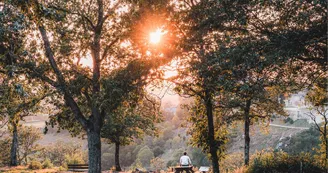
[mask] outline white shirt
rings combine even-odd
[[[180,164],[183,165],[191,165],[191,161],[189,157],[189,156],[184,155],[182,156],[181,156],[180,160]]]

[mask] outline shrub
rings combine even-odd
[[[67,171],[67,168],[66,168],[62,166],[60,166],[59,169],[59,171]]]
[[[278,172],[287,172],[291,173],[306,172],[319,173],[324,172],[324,168],[323,170],[318,164],[314,162],[315,160],[308,154],[303,154],[296,156],[291,156],[284,152],[277,152],[269,151],[267,152],[259,152],[253,155],[249,166],[247,171],[245,172],[254,173],[261,173],[265,172],[269,173]]]
[[[42,164],[38,161],[31,161],[31,163],[30,163],[28,168],[33,170],[42,169]]]
[[[309,153],[312,155],[316,154],[314,149],[318,149],[319,148],[320,140],[320,132],[313,127],[312,126],[309,130],[305,130],[301,132],[294,135],[282,145],[281,149],[291,155],[297,155],[302,152]]]
[[[0,140],[0,167],[5,167],[3,166],[9,165],[10,161],[10,152],[11,144],[11,140],[8,136],[7,138],[3,139]]]
[[[46,159],[42,164],[43,169],[50,168],[54,167],[53,166],[53,165],[50,160],[51,159]]]
[[[67,159],[65,159],[67,164],[81,164],[85,163],[81,155],[75,154],[71,155],[66,155],[65,158]]]
[[[157,173],[159,170],[163,170],[165,167],[165,163],[163,159],[158,157],[153,158],[150,162],[152,163],[150,165],[152,169],[156,171]]]
[[[79,157],[84,159],[87,154],[86,152],[82,150],[81,144],[77,143],[58,141],[57,142],[44,148],[38,155],[38,158],[44,160],[48,158],[54,166],[60,166],[64,164],[67,160],[67,156],[75,155],[79,155],[81,156]]]
[[[294,123],[293,119],[292,119],[289,117],[283,121],[286,123],[294,124],[292,123]]]
[[[220,161],[220,166],[221,164],[220,170],[223,172],[228,171],[232,171],[237,169],[238,168],[242,167],[244,162],[244,158],[243,153],[239,152],[235,152],[237,153],[234,153],[227,155]]]

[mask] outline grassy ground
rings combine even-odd
[[[26,166],[19,166],[15,167],[4,167],[0,168],[0,173],[2,172],[11,173],[52,173],[59,172],[58,169],[58,168],[47,169],[35,170],[28,169]]]
[[[14,167],[0,167],[0,173],[72,173],[68,171],[59,171],[59,168],[55,167],[51,169],[47,169],[33,170],[27,168],[29,167],[25,166],[18,166]],[[102,171],[102,173],[113,173],[113,171]],[[129,172],[124,172],[127,173],[132,173],[132,171],[127,171]],[[118,173],[117,171],[116,173]],[[123,173],[122,171],[121,173]]]

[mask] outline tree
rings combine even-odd
[[[286,152],[290,155],[297,155],[302,152],[311,154],[311,156],[315,155],[315,154],[318,149],[320,145],[320,133],[316,128],[315,126],[311,126],[309,130],[305,130],[295,135],[290,138],[287,138],[287,142],[283,142],[284,145],[281,146],[282,151]]]
[[[88,140],[89,164],[89,172],[101,172],[101,148],[100,133],[105,116],[116,110],[128,94],[146,84],[152,70],[170,61],[173,56],[169,54],[172,47],[162,44],[163,48],[155,53],[151,53],[151,57],[140,53],[134,44],[134,40],[128,38],[137,30],[132,30],[132,26],[142,18],[138,10],[145,9],[141,4],[130,4],[125,1],[116,2],[99,0],[95,1],[74,1],[64,2],[60,1],[44,2],[34,0],[29,2],[17,1],[8,1],[21,9],[31,24],[29,28],[30,33],[36,31],[40,32],[32,37],[28,52],[30,57],[35,59],[21,59],[22,64],[30,75],[40,79],[50,85],[58,94],[58,101],[66,107],[66,127],[73,127],[68,125],[67,121],[74,120],[75,124],[86,132]],[[93,67],[82,67],[80,60],[90,58]],[[125,41],[130,42],[133,46],[121,46]],[[149,44],[145,42],[143,46],[145,50],[149,49]],[[125,11],[126,5],[133,5]],[[43,46],[42,51],[36,48]],[[137,38],[141,41],[145,38]],[[41,44],[36,40],[42,40]],[[165,23],[160,26],[166,27]]]
[[[147,167],[150,166],[150,161],[154,158],[154,154],[153,153],[148,146],[143,146],[145,147],[141,148],[137,155],[137,158],[135,163],[137,163],[138,159],[139,160],[143,167]]]
[[[184,46],[185,49],[193,50],[192,54],[207,59],[210,63],[206,64],[206,60],[194,61],[206,66],[209,74],[207,78],[211,78],[215,77],[214,72],[209,71],[222,70],[217,74],[221,75],[219,79],[222,92],[229,92],[233,93],[233,97],[239,97],[245,121],[245,164],[248,164],[249,158],[249,139],[246,134],[248,134],[249,128],[252,103],[258,100],[261,104],[263,99],[252,97],[269,91],[267,87],[278,86],[284,82],[284,86],[294,83],[303,83],[311,79],[315,79],[320,75],[321,67],[328,64],[322,60],[326,56],[327,44],[325,30],[327,29],[326,22],[327,2],[301,2],[297,1],[289,2],[219,2],[208,0],[198,2],[192,1],[185,1],[185,9],[183,16],[187,16],[184,21],[189,21],[180,28],[186,30],[186,38]],[[266,104],[256,108],[261,110],[261,112],[273,112],[274,105],[278,105],[281,113],[281,105],[274,100],[271,94],[264,94],[271,97]],[[272,79],[273,75],[280,79],[280,83],[274,84]],[[264,108],[272,101],[277,103],[265,110]],[[218,83],[211,83],[216,87]],[[307,9],[305,13],[299,13]],[[238,92],[238,96],[233,92]],[[290,25],[291,22],[296,25]],[[303,77],[304,73],[307,77]]]
[[[11,166],[17,166],[18,162],[17,158],[19,142],[18,131],[20,121],[24,119],[24,117],[30,115],[32,111],[37,109],[33,108],[47,95],[39,80],[33,80],[28,78],[23,69],[17,66],[19,56],[26,56],[26,53],[23,48],[24,47],[23,42],[25,38],[24,34],[22,32],[26,27],[26,21],[24,21],[24,16],[10,4],[4,4],[0,3],[2,10],[0,14],[0,22],[1,20],[0,29],[0,67],[2,67],[0,71],[1,80],[0,81],[0,106],[1,110],[0,114],[1,118],[7,117],[8,126],[12,133],[12,139],[10,163]]]
[[[265,119],[270,120],[271,115],[287,115],[283,109],[283,104],[278,101],[278,95],[284,91],[284,81],[280,78],[271,78],[275,74],[279,74],[281,70],[280,68],[276,68],[277,63],[273,62],[272,59],[261,58],[260,53],[252,47],[261,47],[261,44],[255,43],[252,44],[252,40],[247,40],[247,45],[245,46],[241,40],[238,42],[239,46],[230,47],[226,49],[219,49],[220,55],[217,56],[218,59],[229,59],[229,63],[225,64],[223,68],[230,72],[223,75],[224,78],[229,79],[220,83],[223,85],[223,91],[225,92],[218,102],[218,105],[226,109],[233,109],[231,114],[225,118],[229,122],[242,119],[244,122],[244,134],[245,138],[244,153],[244,160],[245,166],[249,164],[250,137],[249,130],[251,124],[251,120],[256,121],[259,119]]]
[[[141,138],[145,134],[152,135],[156,135],[157,128],[155,127],[155,123],[161,121],[161,117],[158,113],[159,106],[155,99],[146,95],[142,98],[139,98],[140,94],[132,96],[131,100],[129,99],[119,108],[109,116],[105,117],[104,125],[102,129],[102,138],[108,139],[108,143],[115,143],[115,171],[121,171],[120,160],[119,156],[120,152],[120,146],[129,145],[133,140],[137,138]],[[132,98],[136,96],[139,97],[135,100]]]
[[[23,127],[18,133],[18,141],[19,151],[18,151],[20,158],[19,156],[19,160],[20,164],[24,159],[25,164],[28,164],[28,156],[32,154],[34,154],[40,150],[40,148],[37,143],[39,139],[40,140],[42,138],[40,130],[32,126],[28,126],[30,127]]]
[[[3,85],[2,90],[4,93],[0,97],[1,103],[1,107],[3,111],[2,116],[8,116],[8,126],[12,133],[11,159],[10,166],[17,166],[18,164],[17,156],[19,143],[19,133],[20,121],[24,119],[25,116],[31,115],[31,111],[37,110],[34,108],[43,98],[47,96],[47,95],[43,93],[42,87],[33,86],[34,83],[27,83],[27,81],[22,81],[18,79],[21,77],[17,77],[7,80]]]
[[[215,59],[219,52],[216,52],[220,46],[226,42],[225,32],[235,31],[242,32],[247,31],[242,20],[245,18],[245,11],[243,2],[221,2],[209,0],[199,1],[200,2],[190,1],[186,1],[182,6],[180,15],[178,19],[180,22],[183,37],[180,45],[183,50],[181,58],[183,62],[183,71],[180,71],[180,81],[174,83],[178,85],[177,91],[182,91],[181,95],[191,96],[196,98],[196,104],[193,118],[191,120],[193,124],[192,133],[196,146],[200,146],[210,154],[214,173],[220,172],[219,163],[219,156],[223,156],[225,137],[223,116],[227,114],[224,110],[219,108],[216,104],[220,94],[224,92],[222,83],[219,82],[226,80],[223,74],[228,72],[221,68],[227,61],[223,59]],[[221,131],[215,131],[219,129]]]
[[[320,135],[320,139],[321,143],[319,152],[321,156],[319,157],[322,164],[324,168],[328,171],[328,106],[327,108],[328,98],[327,94],[328,92],[328,85],[326,80],[328,75],[326,71],[326,74],[319,78],[312,88],[309,91],[306,96],[306,100],[312,104],[311,109],[311,110],[308,114],[308,115],[313,121],[315,125],[317,131],[319,131]],[[322,122],[321,124],[318,120],[317,117],[321,118]]]

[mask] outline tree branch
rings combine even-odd
[[[110,44],[105,47],[104,52],[101,59],[100,58],[100,62],[104,60],[106,57],[110,48],[118,41],[119,41],[119,38],[117,38],[110,43]]]
[[[58,90],[62,90],[64,93],[64,98],[67,104],[69,105],[73,112],[76,118],[86,130],[87,126],[87,121],[76,102],[74,100],[69,92],[66,87],[66,83],[64,78],[60,70],[59,69],[55,60],[54,57],[50,44],[47,34],[46,30],[42,24],[39,25],[39,30],[41,34],[43,41],[46,54],[46,56],[48,59],[50,64],[56,75],[58,79],[59,85],[61,88]]]
[[[91,20],[86,16],[82,13],[78,12],[73,12],[67,9],[62,8],[54,6],[49,6],[49,8],[51,8],[55,9],[59,11],[62,11],[69,14],[78,15],[81,17],[83,17],[81,18],[87,21],[87,22],[94,31],[95,27]]]

